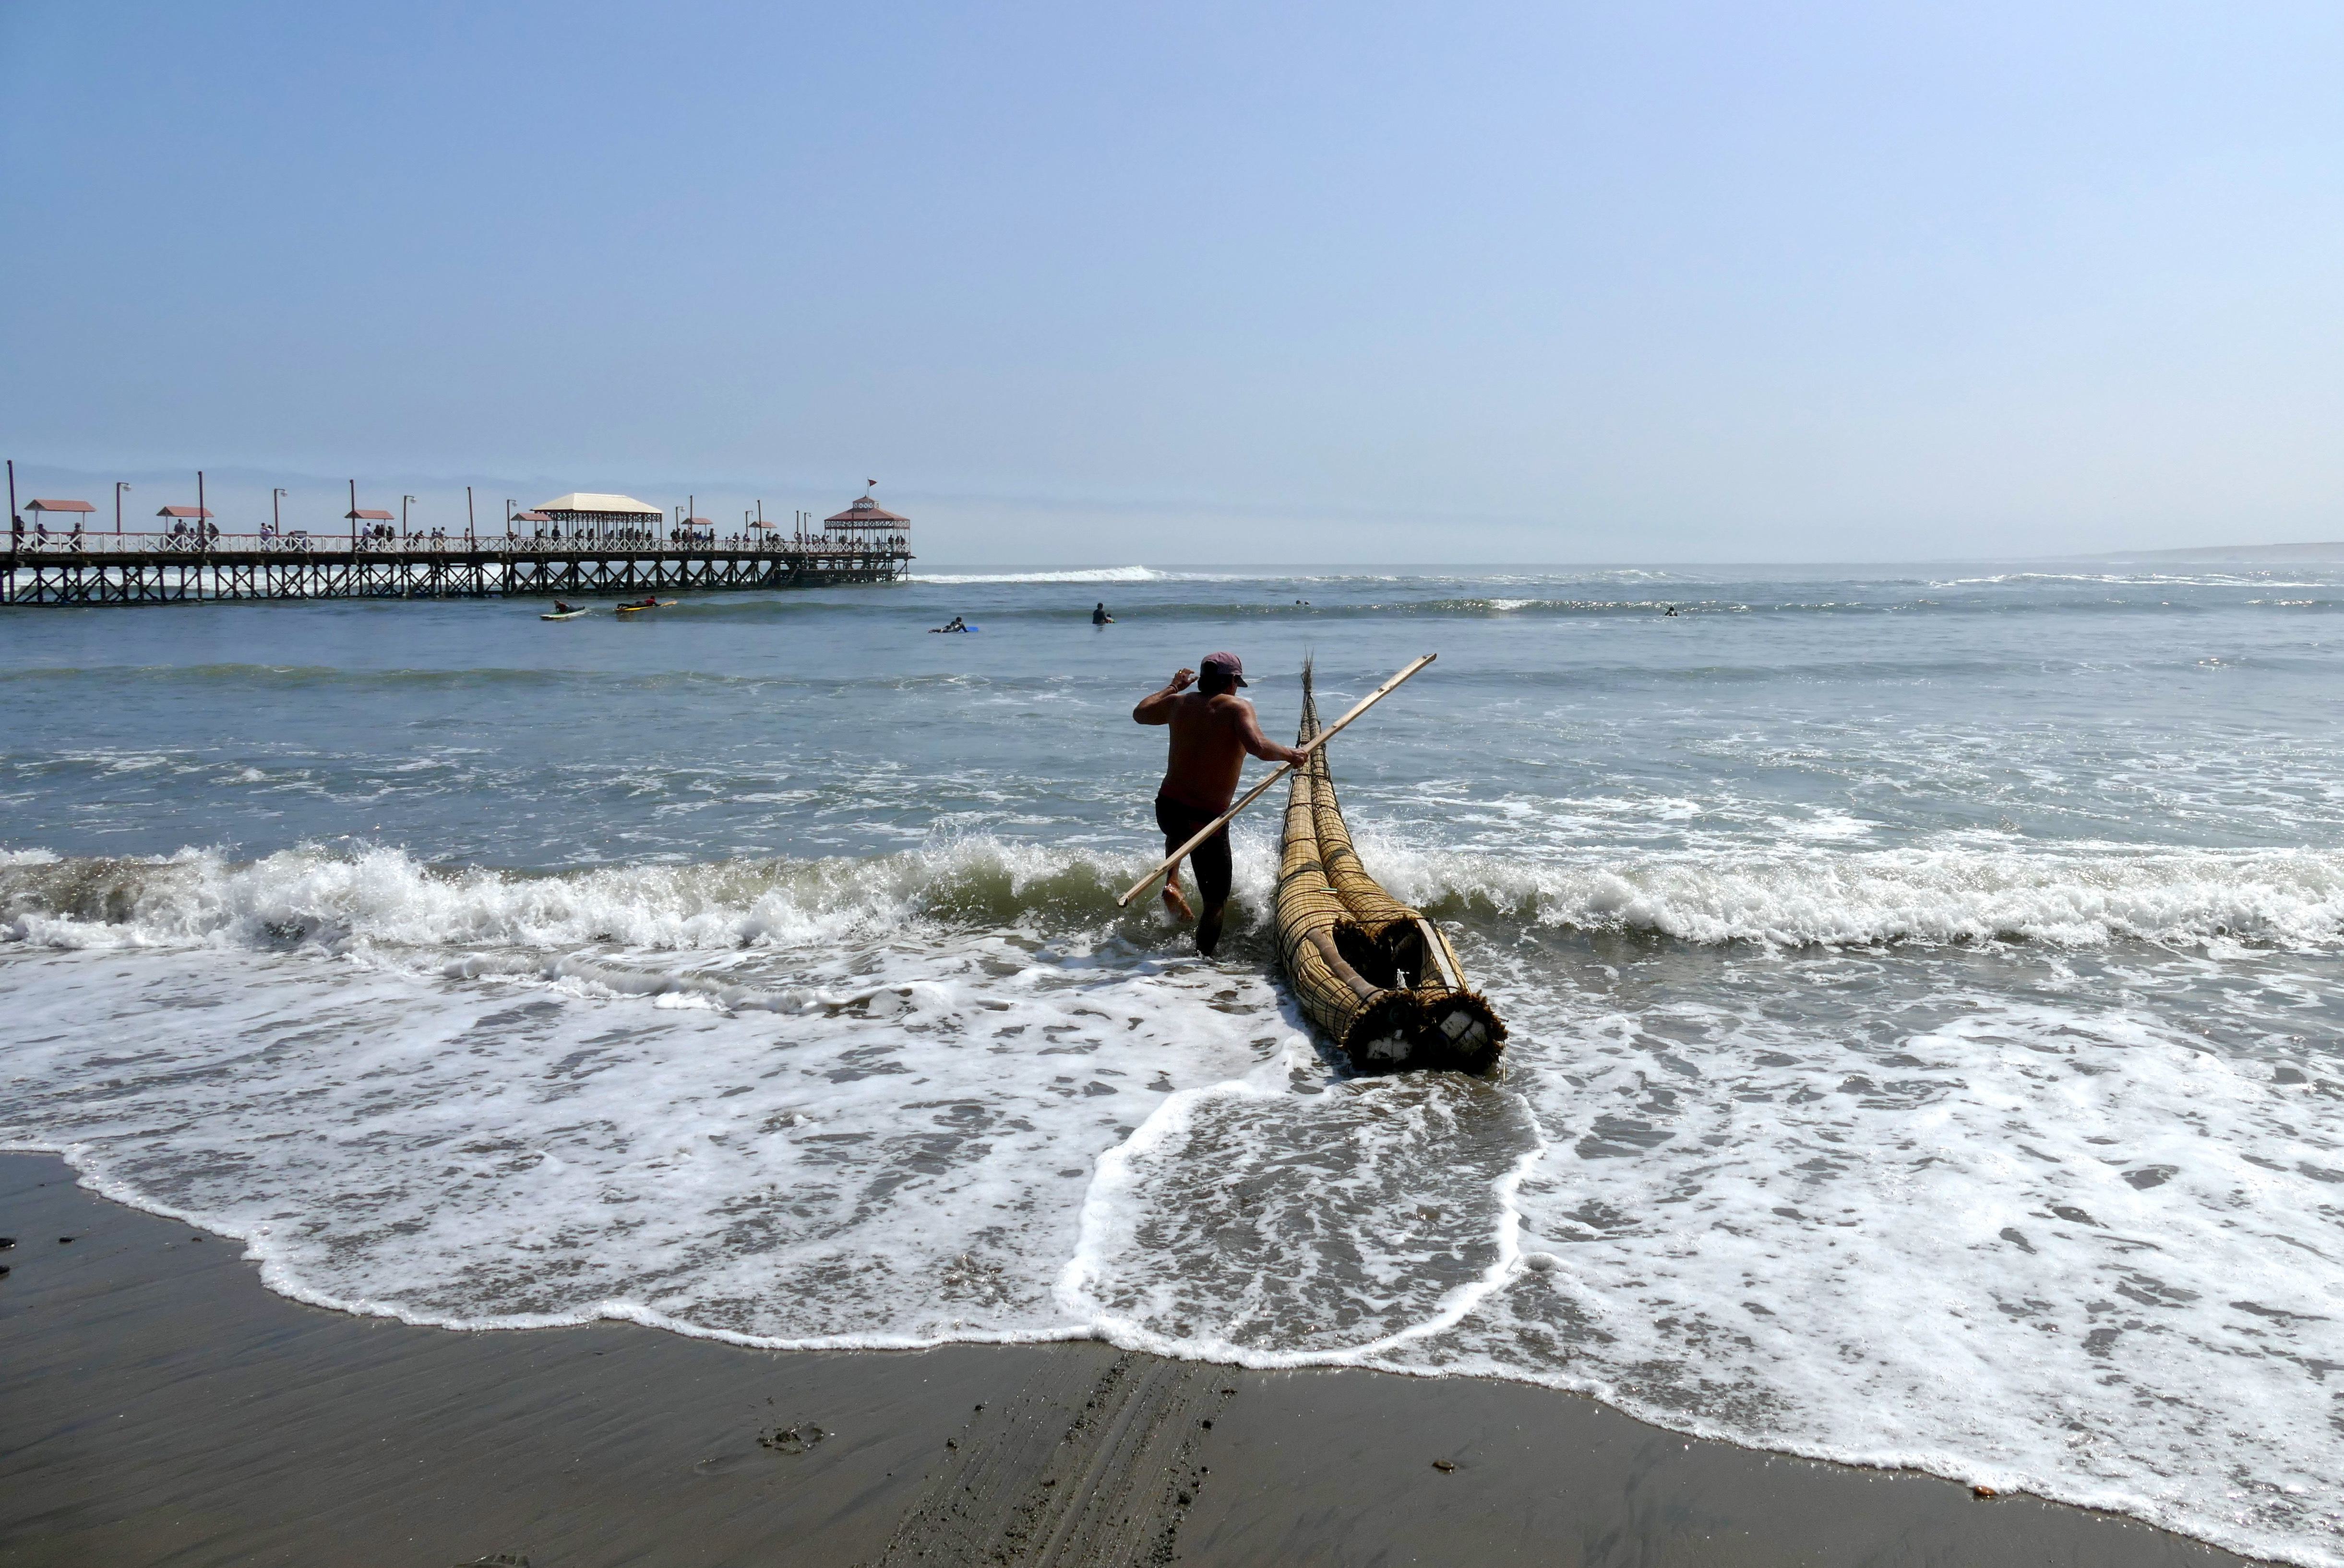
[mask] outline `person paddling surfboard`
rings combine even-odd
[[[1260,729],[1252,704],[1234,693],[1247,684],[1238,655],[1220,651],[1206,656],[1199,672],[1182,667],[1162,689],[1141,700],[1132,712],[1136,723],[1171,728],[1167,769],[1156,800],[1156,816],[1169,855],[1227,810],[1236,793],[1247,754],[1271,762],[1301,763],[1304,754],[1268,739]],[[1189,852],[1202,906],[1201,914],[1191,909],[1179,889],[1177,863],[1167,870],[1162,895],[1168,909],[1179,920],[1196,919],[1198,953],[1211,957],[1220,936],[1232,875],[1230,845],[1226,826]]]

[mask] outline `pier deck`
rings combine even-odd
[[[913,556],[903,548],[795,541],[775,544],[560,545],[544,541],[406,540],[362,543],[225,536],[202,548],[177,547],[150,537],[90,535],[78,543],[55,539],[0,553],[0,605],[104,605],[283,600],[588,596],[611,594],[786,589],[894,582],[906,575]]]

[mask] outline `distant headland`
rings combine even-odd
[[[2344,562],[2344,541],[2336,541],[2201,547],[2181,549],[2141,550],[2096,553],[2073,559],[2117,561],[2171,561]]]

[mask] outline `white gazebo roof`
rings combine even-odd
[[[665,517],[663,510],[621,494],[574,492],[538,505],[534,510],[545,512],[628,513]]]

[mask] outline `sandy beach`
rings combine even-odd
[[[1262,1374],[1126,1353],[1102,1343],[835,1354],[753,1351],[621,1324],[541,1331],[451,1333],[315,1309],[269,1294],[234,1243],[91,1196],[56,1158],[0,1155],[0,1233],[15,1239],[0,1287],[0,1560],[14,1564],[425,1564],[1014,1563],[2101,1564],[2231,1564],[2244,1560],[2137,1523],[2019,1496],[1983,1500],[1935,1478],[1830,1466],[1686,1440],[1576,1398],[1501,1382],[1341,1371]]]

